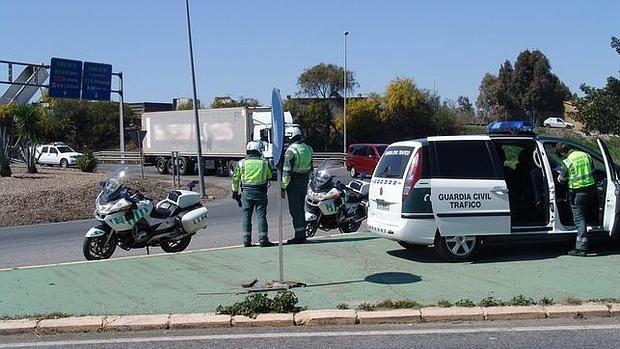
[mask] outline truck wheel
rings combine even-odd
[[[181,157],[180,159],[179,157],[179,171],[181,175],[185,175],[190,173],[191,169],[191,164],[189,160],[185,157]]]
[[[159,157],[156,161],[156,166],[158,173],[162,174],[166,174],[168,173],[168,169],[167,162],[168,162],[166,158]]]
[[[437,234],[434,244],[434,247],[437,253],[443,258],[451,262],[466,261],[471,260],[478,252],[480,248],[481,242],[480,238],[476,236],[441,236]]]

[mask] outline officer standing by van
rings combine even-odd
[[[240,161],[235,169],[232,181],[232,195],[233,199],[241,202],[242,211],[243,213],[242,224],[244,247],[252,247],[252,216],[255,208],[257,213],[259,242],[261,247],[269,247],[275,245],[268,239],[267,206],[268,202],[267,195],[268,182],[272,175],[268,161],[262,157],[263,146],[261,141],[252,141],[247,144],[246,151],[247,155],[246,158]]]
[[[559,143],[555,147],[556,154],[562,158],[561,171],[557,181],[564,183],[568,183],[570,202],[574,221],[577,228],[577,235],[575,249],[568,252],[569,255],[578,256],[586,256],[588,250],[587,223],[593,218],[593,214],[598,210],[598,202],[595,180],[593,174],[593,161],[589,154],[581,151],[569,148],[567,144]]]
[[[287,240],[287,244],[302,244],[306,242],[305,229],[306,231],[304,204],[309,178],[313,170],[312,164],[313,152],[312,148],[303,142],[303,137],[301,129],[297,125],[286,129],[285,136],[289,138],[291,143],[285,153],[283,167],[281,194],[283,199],[288,194],[289,211],[292,218],[295,234],[294,238]]]

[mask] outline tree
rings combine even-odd
[[[177,105],[177,110],[193,110],[193,102],[192,100],[188,100],[183,102],[182,102]]]
[[[321,63],[305,70],[298,78],[299,93],[305,96],[317,98],[321,98],[340,97],[344,89],[344,70],[342,67],[332,64]],[[355,77],[353,72],[347,70],[347,91],[352,92],[357,83],[355,81]]]
[[[43,134],[43,129],[41,124],[43,111],[38,105],[27,104],[18,106],[14,109],[13,116],[18,139],[17,142],[20,156],[27,166],[27,173],[37,173],[36,163],[37,161],[36,147],[41,143]]]
[[[397,78],[390,83],[386,89],[384,97],[384,103],[385,107],[382,113],[381,118],[386,126],[386,130],[390,130],[391,136],[393,140],[411,139],[434,133],[432,115],[436,109],[438,98],[428,91],[417,88],[414,81],[408,78]]]
[[[382,142],[382,138],[384,134],[384,125],[380,117],[382,108],[382,99],[380,95],[376,94],[370,94],[367,99],[355,99],[347,101],[347,134],[349,143],[363,143]],[[343,134],[344,125],[343,116],[341,115],[336,119],[335,126],[339,134]]]
[[[467,113],[474,113],[474,109],[469,97],[463,96],[459,96],[457,99],[458,107],[460,111]]]
[[[13,174],[10,167],[10,163],[12,158],[15,142],[13,134],[10,131],[8,126],[4,124],[0,124],[0,177],[9,177]]]
[[[573,115],[576,119],[584,124],[586,129],[606,133],[620,135],[620,80],[613,77],[608,77],[606,87],[599,89],[582,84],[581,89],[585,95],[583,98],[579,98],[575,100],[576,111]],[[612,37],[611,42],[611,46],[620,56],[620,42],[617,37]]]
[[[213,102],[211,104],[211,108],[219,108],[242,107],[257,107],[261,106],[260,102],[254,98],[240,96],[237,100],[229,96],[226,97],[215,97]]]
[[[501,107],[498,100],[498,88],[499,90],[498,78],[494,75],[486,72],[481,82],[479,89],[479,95],[476,102],[476,105],[480,111],[482,117],[488,120],[496,118],[500,111]]]
[[[294,122],[300,125],[304,131],[305,141],[317,151],[325,151],[336,150],[343,145],[336,133],[332,116],[332,112],[328,102],[320,99],[314,100],[306,104],[302,104],[298,101],[289,99],[283,105],[284,110],[290,111],[294,118]]]

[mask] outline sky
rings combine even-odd
[[[252,97],[269,105],[272,87],[280,88],[283,98],[298,91],[297,78],[305,69],[322,62],[344,65],[344,32],[348,30],[347,47],[347,68],[354,72],[358,85],[354,94],[382,93],[389,82],[397,77],[413,78],[419,87],[437,91],[444,98],[455,100],[462,95],[476,100],[481,79],[486,72],[497,73],[500,64],[507,59],[514,62],[520,51],[527,49],[540,49],[550,60],[553,72],[574,92],[578,92],[580,83],[601,87],[608,76],[619,74],[620,58],[610,46],[610,36],[620,36],[619,18],[620,0],[582,1],[514,1],[322,0],[304,1],[190,0],[198,96],[203,103],[210,103],[215,96]],[[0,0],[0,60],[8,60],[49,64],[50,57],[57,57],[112,64],[113,70],[124,74],[125,101],[171,102],[174,97],[191,96],[191,86],[184,0],[115,0],[95,1],[73,0]],[[0,79],[6,80],[8,67],[0,63]]]

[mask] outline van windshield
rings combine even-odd
[[[414,149],[413,147],[397,146],[393,147],[389,147],[383,154],[380,161],[377,166],[373,177],[384,178],[403,178],[409,160]]]

